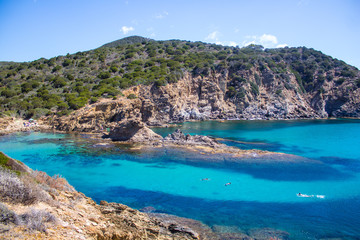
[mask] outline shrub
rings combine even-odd
[[[69,66],[71,64],[71,60],[69,59],[65,59],[62,64],[63,66],[64,67]]]
[[[56,72],[60,70],[62,67],[58,65],[52,69],[52,72]]]
[[[134,94],[130,94],[126,97],[129,99],[135,99],[138,97]]]
[[[66,78],[67,76],[67,80],[68,79],[71,81],[75,79],[73,75],[71,74],[67,74]]]
[[[1,96],[3,96],[7,98],[10,98],[16,95],[16,92],[10,89],[6,89],[8,88],[4,89],[1,93]]]
[[[113,73],[117,72],[118,70],[119,69],[115,66],[111,66],[110,69]]]
[[[65,86],[66,86],[66,80],[64,78],[60,77],[58,77],[58,76],[54,78],[52,82],[53,82],[53,86],[56,88],[61,88]]]
[[[39,201],[48,201],[48,195],[34,182],[32,178],[25,174],[19,177],[16,173],[4,168],[0,167],[0,200],[7,202],[16,203],[20,203],[26,205],[32,204]]]
[[[334,82],[336,82],[336,84],[340,85],[345,82],[345,78],[340,78]]]
[[[7,164],[9,160],[9,159],[6,155],[1,152],[0,153],[0,167],[7,168],[8,168]]]
[[[154,84],[158,87],[163,86],[165,86],[167,84],[167,80],[166,82],[165,78],[162,78],[155,80]]]
[[[106,79],[111,77],[111,76],[110,72],[102,72],[97,76],[101,79]]]
[[[37,199],[33,192],[33,189],[30,187],[25,185],[16,174],[11,172],[8,170],[1,168],[0,169],[0,199],[4,201],[15,203],[31,204],[35,202],[36,202]]]
[[[56,220],[54,216],[50,213],[43,210],[31,209],[30,211],[19,216],[19,223],[26,226],[28,228],[32,230],[35,230],[45,232],[47,228],[46,223],[54,223]]]
[[[259,93],[259,88],[257,84],[253,82],[250,82],[252,92],[254,93],[252,94],[258,95]]]
[[[63,191],[68,191],[72,192],[76,190],[68,183],[66,179],[58,175],[53,175],[55,176],[51,177],[44,172],[40,171],[34,171],[32,175],[38,183],[47,185],[52,188]]]
[[[1,203],[0,204],[0,223],[8,225],[10,223],[15,223],[16,225],[19,221],[18,222],[18,217],[16,213],[11,210],[9,210],[6,206]]]
[[[91,96],[90,101],[91,104],[97,102],[98,100],[98,98],[96,97],[92,97]]]
[[[236,91],[235,87],[231,86],[229,87],[228,88],[228,92],[227,93],[230,98],[235,96],[237,92]]]
[[[45,108],[34,108],[36,109],[32,109],[28,111],[28,115],[27,118],[30,118],[31,117],[35,119],[39,119],[42,116],[44,116],[48,114],[49,110]]]

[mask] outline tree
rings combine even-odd
[[[65,59],[62,64],[64,66],[62,67],[67,67],[68,66],[72,63],[70,59]]]
[[[52,83],[53,81],[53,86],[56,88],[61,88],[65,86],[66,86],[66,82],[64,78],[57,76],[53,79]]]
[[[111,77],[111,74],[108,72],[102,72],[97,76],[101,79],[106,79]]]
[[[110,69],[110,71],[114,73],[118,71],[118,68],[115,66],[111,66]]]

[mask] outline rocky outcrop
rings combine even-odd
[[[105,232],[99,232],[97,236],[98,239],[125,239],[132,235],[131,239],[206,239],[205,235],[201,233],[210,228],[194,220],[188,219],[187,225],[180,221],[182,218],[175,217],[177,216],[166,215],[166,218],[157,215],[149,216],[149,215],[130,208],[124,205],[116,203],[108,203],[102,200],[99,206],[100,212],[115,225],[107,228]],[[199,233],[191,228],[191,224],[202,225],[201,228],[197,229]]]
[[[143,122],[148,126],[160,126],[167,123],[180,122],[192,120],[233,119],[293,119],[339,117],[360,117],[360,89],[354,86],[354,82],[348,81],[337,85],[335,81],[324,82],[320,91],[302,92],[294,74],[290,72],[278,74],[266,69],[262,71],[255,68],[240,73],[249,80],[238,80],[230,76],[226,69],[219,72],[215,71],[207,76],[194,76],[189,73],[184,74],[183,78],[176,83],[168,84],[164,86],[137,86],[124,91],[124,96],[116,100],[104,99],[97,103],[92,104],[74,112],[68,116],[58,117],[49,117],[45,120],[59,130],[66,131],[99,132],[114,127],[120,122],[131,119]],[[134,99],[129,99],[125,97],[132,94],[138,97]]]
[[[163,143],[190,146],[192,147],[197,145],[198,146],[208,147],[215,148],[226,148],[227,146],[223,144],[218,143],[215,139],[205,136],[201,135],[196,135],[192,136],[188,134],[184,135],[180,129],[177,129],[174,133],[170,134],[164,138]]]
[[[151,142],[159,140],[163,139],[162,138],[161,136],[153,132],[152,130],[145,126],[145,124],[139,120],[131,120],[127,121],[119,122],[118,125],[112,128],[109,133],[104,135],[104,138],[110,138],[111,140],[118,141],[124,141],[137,143],[144,142]]]

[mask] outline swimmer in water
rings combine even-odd
[[[211,179],[207,178],[203,178],[202,181],[209,181]]]
[[[231,185],[231,182],[227,183],[224,185],[227,186]]]
[[[311,195],[299,193],[296,195],[299,197],[306,197],[311,198],[309,197],[314,197],[314,195]]]

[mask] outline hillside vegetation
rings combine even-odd
[[[160,41],[135,36],[113,42],[93,50],[46,59],[42,58],[32,62],[0,64],[0,111],[3,115],[18,116],[25,118],[54,114],[59,116],[68,115],[71,111],[79,109],[88,103],[97,102],[99,98],[108,98],[115,99],[122,94],[123,90],[135,85],[153,85],[157,87],[175,83],[186,74],[190,74],[194,77],[209,77],[214,76],[218,73],[226,73],[227,78],[226,89],[226,97],[233,102],[242,102],[248,95],[255,99],[259,94],[259,88],[267,84],[269,73],[272,77],[270,81],[277,81],[276,86],[272,83],[273,92],[281,96],[283,89],[292,89],[299,94],[326,94],[324,84],[332,83],[334,87],[343,88],[350,93],[360,87],[360,75],[358,69],[313,49],[303,47],[289,48],[266,49],[258,45],[251,45],[247,47],[229,47],[212,44],[176,40]],[[290,81],[290,76],[296,76],[296,82]]]

